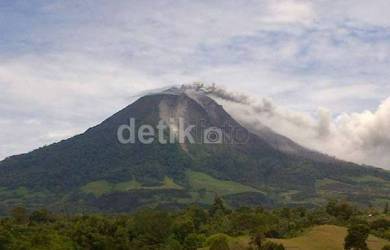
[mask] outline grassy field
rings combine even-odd
[[[270,239],[275,242],[281,243],[285,246],[287,250],[343,250],[344,239],[347,233],[347,229],[343,227],[331,225],[324,225],[320,226],[316,226],[309,230],[302,236],[290,239]],[[371,235],[367,241],[370,250],[381,250],[383,246],[390,243],[389,241],[372,236]]]
[[[188,180],[192,190],[196,191],[201,190],[205,190],[206,192],[210,192],[215,193],[222,196],[225,195],[241,193],[250,192],[261,192],[255,188],[231,181],[220,180],[213,177],[204,173],[200,172],[190,171],[190,169],[187,173]]]
[[[385,180],[381,178],[375,176],[365,175],[366,176],[353,177],[349,178],[352,180],[361,183],[381,183],[385,185],[389,185],[389,183]]]
[[[136,190],[147,189],[151,190],[158,189],[182,189],[182,187],[178,185],[169,177],[165,177],[161,185],[157,186],[144,186],[139,182],[133,179],[125,182],[115,183],[111,183],[107,181],[102,180],[91,182],[87,184],[81,188],[82,192],[94,194],[97,198],[102,195],[114,192],[124,192],[132,190]]]
[[[344,239],[347,233],[347,228],[333,225],[322,225],[311,228],[305,232],[302,236],[294,238],[288,239],[267,239],[277,243],[282,243],[287,250],[343,250]],[[248,248],[249,238],[248,236],[241,236],[239,237],[228,237],[230,250],[244,250]],[[370,250],[381,250],[383,246],[390,243],[390,242],[383,239],[378,238],[374,236],[370,235],[370,236],[367,242]],[[210,248],[206,247],[200,250],[207,250]]]
[[[211,203],[216,193],[217,194],[222,196],[225,195],[249,192],[261,192],[255,188],[231,181],[219,180],[211,176],[204,173],[192,171],[187,171],[187,177],[194,197],[192,201],[201,200],[207,203]],[[91,193],[97,197],[114,192],[125,192],[131,190],[136,190],[147,189],[151,190],[160,189],[180,189],[184,188],[175,183],[173,179],[166,176],[160,186],[144,186],[139,182],[133,179],[125,182],[116,183],[112,183],[105,180],[100,180],[89,183],[82,187],[81,186],[81,191],[85,193]],[[198,191],[204,191],[201,198]]]

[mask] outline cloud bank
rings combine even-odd
[[[390,97],[383,101],[375,111],[366,111],[359,113],[342,113],[333,117],[330,110],[320,107],[314,115],[303,112],[293,111],[285,107],[276,104],[271,100],[267,98],[260,98],[236,92],[230,92],[225,89],[214,86],[202,87],[204,91],[219,101],[231,115],[250,129],[256,131],[262,124],[308,148],[331,155],[344,160],[390,169]]]

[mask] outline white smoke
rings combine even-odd
[[[382,102],[376,111],[366,111],[359,113],[346,113],[333,117],[331,111],[320,107],[315,115],[302,112],[293,111],[289,109],[275,104],[272,100],[265,98],[260,98],[240,93],[232,92],[214,85],[209,86],[198,83],[194,85],[186,85],[186,88],[194,88],[207,94],[213,97],[236,119],[249,128],[255,130],[264,125],[304,146],[336,157],[340,159],[351,161],[362,164],[367,164],[390,169],[390,97]]]

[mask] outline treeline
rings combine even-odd
[[[174,212],[146,209],[133,214],[107,215],[94,214],[84,215],[71,215],[55,214],[43,209],[31,212],[19,207],[12,209],[9,216],[0,220],[0,249],[25,250],[35,249],[60,250],[66,249],[115,250],[135,249],[146,250],[189,250],[201,248],[213,250],[253,249],[270,250],[284,250],[284,246],[271,242],[266,238],[287,238],[299,235],[307,228],[315,225],[328,224],[335,224],[349,226],[349,233],[346,238],[345,249],[364,249],[365,241],[369,233],[385,238],[390,239],[390,221],[384,218],[380,219],[370,220],[370,212],[360,210],[346,203],[331,201],[326,207],[314,209],[296,208],[284,208],[269,210],[260,207],[254,208],[243,207],[232,211],[226,207],[221,199],[217,197],[211,207],[205,208],[194,205],[180,211]],[[245,248],[238,248],[230,244],[229,240],[233,237],[249,235],[249,242]]]

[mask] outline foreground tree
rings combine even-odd
[[[369,228],[367,225],[361,224],[356,224],[358,225],[353,225],[348,229],[348,233],[345,239],[344,248],[344,249],[349,250],[368,250],[368,248],[366,242],[367,239],[369,234]]]
[[[253,245],[257,250],[261,250],[264,242],[265,241],[265,237],[264,230],[263,228],[259,228],[251,234],[250,246],[251,245]]]

